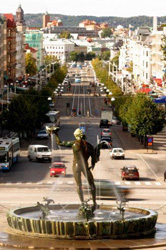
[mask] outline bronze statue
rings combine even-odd
[[[60,128],[54,127],[47,128],[49,127],[46,128],[49,133],[53,132],[55,134],[55,138],[58,145],[68,147],[72,147],[73,151],[74,158],[73,159],[73,167],[72,165],[73,170],[73,174],[76,182],[77,188],[77,192],[82,203],[83,205],[84,203],[84,199],[83,195],[82,184],[81,173],[83,173],[87,180],[90,187],[93,203],[92,211],[94,211],[95,210],[97,205],[96,200],[96,188],[94,183],[94,179],[92,174],[91,169],[93,170],[95,163],[99,160],[101,144],[98,144],[96,148],[93,147],[90,143],[86,141],[86,138],[82,131],[78,128],[75,130],[74,135],[76,139],[77,140],[71,141],[61,141],[57,133],[59,129]],[[91,155],[91,165],[89,168],[88,164],[88,160]]]

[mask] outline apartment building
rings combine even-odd
[[[74,43],[66,39],[58,39],[54,38],[51,34],[44,34],[43,48],[44,48],[46,54],[49,55],[56,56],[58,60],[60,60],[62,62],[69,61],[70,57],[70,52],[74,51],[74,47],[75,47]]]
[[[7,25],[6,19],[5,17],[1,15],[0,18],[0,88],[1,90],[4,86],[4,79],[5,73],[7,69],[7,59],[6,42]]]
[[[13,82],[16,76],[16,22],[15,22],[13,14],[4,14],[5,17],[7,21],[7,41],[6,45],[7,55],[7,68],[5,76],[5,81],[12,82]]]
[[[36,61],[38,69],[40,69],[40,68],[43,64],[44,55],[43,40],[43,32],[39,30],[35,29],[26,29],[25,36],[25,43],[28,43],[29,45],[29,47],[31,47],[37,50],[37,63]]]

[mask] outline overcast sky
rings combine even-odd
[[[15,14],[17,8],[20,3],[25,13],[43,13],[47,10],[49,14],[54,14],[75,15],[82,15],[105,16],[113,16],[126,17],[142,15],[151,16],[166,16],[166,0],[76,0],[19,0],[0,0],[0,13],[11,13]]]

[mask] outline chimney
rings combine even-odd
[[[157,17],[155,15],[153,18],[153,31],[157,31]]]

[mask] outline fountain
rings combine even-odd
[[[83,189],[79,190],[80,184],[76,178],[78,194],[82,204],[55,204],[54,200],[43,197],[43,203],[39,202],[34,206],[15,209],[8,212],[7,217],[8,224],[12,229],[16,233],[28,235],[63,239],[120,239],[134,237],[140,237],[154,233],[158,214],[154,211],[146,209],[130,207],[126,206],[126,202],[123,197],[120,196],[114,185],[114,187],[117,200],[116,205],[110,205],[96,204],[95,195],[95,189],[90,191],[92,197],[93,205],[89,204],[90,200],[89,198],[86,202],[83,197]],[[89,169],[86,161],[83,169],[79,170],[84,172],[86,166],[85,176],[91,189],[94,189],[94,183],[91,171],[94,167],[94,164]],[[100,151],[100,147],[98,147],[93,151],[97,153],[92,160],[92,163],[99,161]],[[77,153],[76,158],[77,162],[82,163],[83,159],[79,162],[80,159]],[[58,144],[61,144],[60,138],[56,135]],[[51,131],[51,136],[53,136],[54,127]],[[83,140],[82,133],[79,141]],[[73,141],[74,148],[77,141]],[[69,141],[67,145],[71,144]],[[89,183],[89,176],[91,181]],[[76,167],[82,167],[76,165]],[[65,144],[64,140],[63,144]]]

